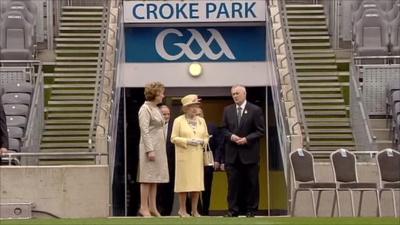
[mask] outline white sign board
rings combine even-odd
[[[187,1],[124,1],[124,23],[159,23],[204,22],[246,22],[265,21],[266,9],[265,0],[236,0],[230,1],[226,0],[200,1],[189,0]]]

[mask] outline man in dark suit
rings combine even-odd
[[[0,98],[0,164],[1,162],[1,155],[8,152],[8,133],[7,128],[6,117],[1,99],[1,96]]]
[[[236,85],[231,88],[231,94],[235,104],[225,107],[223,115],[223,126],[225,141],[225,163],[228,179],[228,203],[229,211],[226,217],[235,217],[239,215],[241,202],[243,197],[244,205],[247,217],[253,217],[258,208],[259,198],[259,172],[260,138],[263,137],[265,130],[265,125],[263,113],[261,108],[251,103],[246,100],[246,90],[244,86],[240,85]]]
[[[169,173],[169,177],[170,179],[168,183],[162,183],[158,185],[157,203],[159,212],[163,216],[167,216],[171,215],[174,199],[174,193],[175,171],[175,146],[170,142],[171,136],[172,126],[173,124],[170,119],[170,108],[166,105],[160,105],[159,107],[162,114],[166,123],[166,132],[165,130],[166,138],[166,148],[168,165]]]

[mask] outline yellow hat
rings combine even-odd
[[[181,99],[182,105],[183,107],[194,104],[200,104],[200,100],[197,95],[193,94],[190,94],[185,96]]]

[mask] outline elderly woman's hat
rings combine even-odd
[[[184,96],[181,100],[183,108],[184,107],[190,105],[196,104],[200,104],[200,100],[201,100],[197,95],[193,94],[191,94]]]

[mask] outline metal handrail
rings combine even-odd
[[[50,152],[44,153],[40,152],[30,153],[13,153],[9,152],[7,153],[3,153],[4,158],[1,159],[6,160],[8,161],[8,165],[12,165],[12,160],[19,162],[18,157],[31,157],[50,156],[60,157],[71,156],[95,156],[96,158],[96,164],[100,164],[100,159],[98,159],[102,156],[108,156],[108,154],[107,153],[89,152]]]
[[[98,124],[100,110],[98,110],[99,108],[103,90],[104,78],[103,80],[104,75],[104,71],[106,60],[105,61],[106,55],[106,50],[107,52],[106,44],[108,37],[108,27],[110,19],[109,13],[110,11],[109,6],[110,0],[106,0],[108,1],[104,1],[103,9],[101,37],[99,48],[99,53],[97,65],[97,70],[93,100],[92,105],[92,113],[89,134],[88,138],[89,146],[89,151],[93,151],[93,133],[95,128]]]
[[[291,72],[293,80],[291,78],[293,93],[294,101],[298,115],[298,119],[302,126],[302,132],[304,133],[305,143],[303,143],[308,150],[309,148],[310,139],[309,136],[308,129],[305,118],[303,106],[300,96],[300,92],[298,90],[298,85],[297,74],[295,69],[293,53],[291,41],[288,34],[289,34],[287,15],[285,4],[285,1],[279,1],[279,7],[281,13],[281,23],[284,28],[283,31],[284,38],[286,45],[285,44],[286,51],[288,58],[287,63],[288,61],[288,67]]]
[[[282,85],[280,80],[280,76],[277,54],[277,53],[273,51],[277,51],[274,40],[274,32],[269,30],[268,26],[272,28],[273,27],[272,20],[267,20],[267,36],[271,48],[269,48],[269,55],[273,61],[274,67],[274,73],[272,77],[275,84],[271,86],[272,94],[273,99],[276,107],[274,107],[275,111],[276,119],[278,130],[279,135],[278,135],[281,148],[282,148],[282,157],[285,157],[285,160],[288,159],[288,153],[290,152],[291,146],[290,136],[291,134],[287,118],[287,114],[285,108],[284,101],[281,100],[285,98],[284,97],[282,91]],[[288,169],[284,163],[284,170],[287,175]],[[274,5],[272,1],[270,1],[270,5]],[[275,18],[276,14],[273,18]],[[286,178],[289,176],[285,176]],[[288,180],[285,181],[288,182]]]

